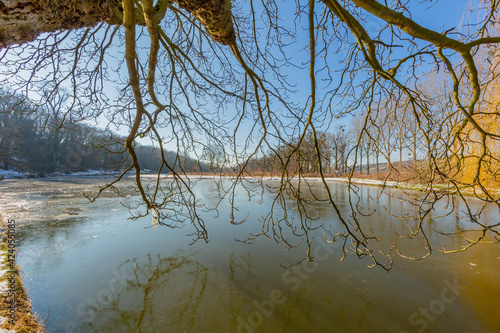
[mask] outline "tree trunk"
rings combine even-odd
[[[369,151],[371,150],[367,149],[366,153],[367,167],[367,173],[369,176],[370,172],[370,170]]]
[[[402,153],[402,143],[400,142],[399,154],[400,168],[404,167],[403,166]]]
[[[107,22],[111,24],[121,24],[120,11],[121,0],[64,0],[55,2],[47,0],[32,1],[20,0],[0,0],[0,48],[19,43],[19,44],[31,41],[38,37],[41,33],[54,32],[60,30],[71,30],[86,27],[91,27],[101,22]]]
[[[416,136],[417,134],[414,135],[413,147],[413,151],[414,167],[418,166],[417,165],[417,138]]]
[[[363,173],[362,169],[363,165],[363,151],[364,150],[360,149],[360,164],[359,173],[361,174]]]
[[[103,22],[113,25],[119,25],[123,23],[123,14],[122,1],[118,0],[61,0],[57,1],[43,0],[0,0],[0,49],[15,44],[20,44],[34,40],[42,33],[49,33],[61,30],[73,30],[86,27],[91,27]],[[235,41],[235,32],[232,21],[231,2],[219,0],[173,0],[179,7],[188,11],[204,25],[208,33],[215,41],[225,45],[232,45]],[[155,19],[158,23],[164,16],[168,5],[171,5],[171,1],[158,1],[154,8]],[[138,11],[134,22],[139,25],[146,25],[144,15]]]

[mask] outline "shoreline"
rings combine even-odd
[[[450,194],[458,194],[475,197],[482,199],[486,197],[481,189],[475,189],[470,186],[465,187],[464,189],[458,190],[453,186],[444,184],[433,184],[431,188],[428,184],[422,183],[416,183],[400,181],[386,180],[380,180],[365,178],[331,177],[326,177],[323,179],[327,182],[339,182],[348,183],[349,181],[354,185],[364,185],[371,186],[395,188],[403,190],[407,190],[421,192],[425,190],[446,191]],[[195,179],[212,179],[216,178],[221,179],[233,179],[237,177],[233,175],[228,175],[216,174],[212,175],[196,174],[190,174],[184,175],[180,174],[180,178]],[[282,177],[264,176],[244,176],[240,179],[259,180],[280,180]],[[500,188],[487,188],[490,194],[494,196],[496,200],[500,200]],[[299,178],[308,181],[322,181],[321,177],[315,176],[306,176]],[[163,179],[170,179],[174,177],[170,174],[164,176]],[[158,176],[155,174],[146,174],[145,178]],[[290,180],[297,180],[298,178],[293,178]]]
[[[15,261],[16,250],[15,239],[15,220],[10,220],[4,221],[1,213],[0,216],[0,226],[1,230],[0,237],[0,292],[1,296],[0,303],[0,331],[7,333],[26,333],[30,332],[37,333],[46,331],[43,325],[43,321],[33,311],[29,297],[25,289],[20,273],[20,269]]]
[[[119,175],[121,172],[111,171],[93,170],[89,170],[81,172],[74,172],[70,173],[56,172],[48,174],[42,176],[37,174],[26,172],[20,172],[0,169],[0,180],[13,180],[30,179],[48,179],[59,178],[82,177],[101,177]]]
[[[481,199],[486,198],[483,191],[469,186],[457,191],[454,186],[443,184],[433,184],[431,188],[426,183],[418,183],[390,180],[381,180],[366,178],[353,178],[350,179],[352,185],[362,185],[382,187],[397,188],[403,190],[422,192],[426,190],[442,191],[446,191],[450,194],[458,194],[459,191],[461,195],[477,197]],[[98,178],[118,176],[120,172],[111,171],[89,170],[85,172],[78,172],[66,174],[60,173],[55,173],[42,177],[38,176],[32,177],[18,176],[14,177],[0,178],[0,185],[2,180],[14,181],[19,180],[56,180],[78,178]],[[238,176],[232,175],[224,175],[219,173],[213,174],[200,174],[178,174],[179,177],[192,180],[211,179],[233,179]],[[280,176],[253,176],[249,175],[240,177],[241,179],[250,180],[281,180]],[[349,177],[324,177],[325,181],[330,182],[338,182],[349,183]],[[500,188],[489,188],[487,189],[496,200],[500,199]],[[321,177],[317,176],[304,176],[299,178],[306,181],[322,181]],[[159,175],[155,173],[143,173],[140,177],[147,178],[155,178]],[[173,174],[161,174],[161,179],[173,179]],[[130,174],[123,178],[134,177],[134,175]],[[295,177],[289,180],[297,180],[298,178]],[[0,177],[4,175],[0,173]]]

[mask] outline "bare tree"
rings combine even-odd
[[[334,169],[336,174],[343,176],[345,174],[347,162],[348,139],[348,135],[345,130],[345,126],[340,126],[336,132],[332,133],[330,137],[335,163]]]

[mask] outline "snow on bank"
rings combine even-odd
[[[120,173],[115,171],[91,170],[86,171],[69,173],[56,172],[47,174],[45,177],[84,177],[97,176],[116,175]],[[14,179],[37,178],[41,177],[33,173],[24,172],[20,172],[12,170],[8,170],[0,169],[0,179]]]
[[[408,184],[399,183],[395,181],[387,181],[379,180],[367,179],[351,178],[351,184],[368,185],[384,186],[393,187],[397,187]],[[195,179],[235,179],[235,176],[225,176],[217,174],[215,175],[184,175],[180,174],[179,176],[182,178]],[[240,179],[255,180],[281,180],[281,177],[274,177],[266,176],[262,177],[256,176],[244,176]],[[337,182],[348,182],[349,178],[327,177],[324,179],[328,182],[332,181]],[[316,182],[321,181],[321,177],[303,177],[300,179],[307,181],[311,181]],[[174,178],[173,174],[168,174],[162,178],[169,179]],[[156,175],[148,175],[145,177],[156,177]]]
[[[19,178],[26,178],[30,175],[27,173],[19,172],[11,170],[6,170],[0,169],[0,179]]]
[[[371,179],[351,178],[351,184],[356,185],[367,185],[385,187],[394,187],[409,190],[416,190],[418,191],[431,189],[429,184],[404,182],[377,180]],[[190,180],[211,179],[219,179],[217,180],[227,179],[231,180],[237,178],[234,176],[226,176],[217,174],[215,175],[178,175],[182,178],[186,178]],[[264,180],[275,180],[280,181],[281,177],[274,177],[266,176],[262,177],[256,176],[243,176],[242,179],[259,181]],[[325,182],[341,182],[348,183],[350,178],[329,177],[325,177]],[[453,190],[453,187],[449,185],[437,184],[432,184],[432,190]],[[322,182],[321,177],[301,177],[302,180],[311,183]],[[163,179],[173,179],[174,175],[170,174],[163,177]],[[145,177],[155,178],[157,175],[149,175]],[[497,190],[492,190],[492,193],[497,193]],[[297,177],[292,180],[298,179]]]
[[[355,178],[351,178],[351,184],[356,185],[367,185],[385,187],[394,187],[407,190],[412,190],[421,191],[429,190],[431,186],[428,184],[378,180]],[[56,177],[87,177],[110,176],[118,176],[121,172],[114,171],[92,170],[81,172],[65,173],[55,172],[45,176],[49,178]],[[24,172],[19,172],[11,170],[6,170],[0,169],[0,181],[3,179],[14,179],[41,178],[36,175]],[[209,179],[218,180],[227,179],[231,180],[237,178],[234,176],[226,176],[218,174],[214,175],[204,174],[192,174],[188,175],[177,175],[184,179],[194,180]],[[255,176],[245,176],[239,178],[251,181],[273,180],[280,181],[281,177],[273,177],[267,176],[263,177]],[[479,189],[468,188],[459,190],[463,195],[470,195],[479,196],[484,195],[483,191]],[[452,185],[436,184],[432,184],[432,190],[440,190],[449,191],[454,194],[456,190]],[[328,182],[340,182],[349,183],[349,178],[328,177],[324,179]],[[155,179],[159,176],[155,173],[151,173],[150,170],[145,170],[145,173],[141,173],[141,177],[148,179]],[[301,179],[311,183],[322,182],[321,178],[317,177],[303,177]],[[488,189],[490,195],[496,196],[500,196],[500,189],[492,189]],[[166,175],[162,174],[160,179],[173,179],[175,175],[171,174]]]
[[[81,177],[94,176],[115,175],[121,174],[119,173],[121,172],[113,171],[93,170],[92,170],[86,170],[88,171],[78,172],[74,172],[66,174],[59,173],[58,175],[65,176],[77,176]]]
[[[367,185],[385,186],[392,187],[396,187],[401,185],[402,184],[395,181],[374,180],[372,179],[366,179],[352,178],[351,181],[352,184]],[[347,178],[325,178],[326,181],[334,181],[347,182],[350,180]]]

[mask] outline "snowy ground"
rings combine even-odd
[[[388,181],[367,179],[351,178],[351,184],[370,185],[383,186],[394,187],[403,185],[404,184],[393,181]],[[216,174],[218,175],[186,175],[188,176],[180,175],[184,178],[195,179],[232,179],[236,177],[232,176],[223,176]],[[265,180],[279,180],[282,178],[276,177],[255,177],[245,176],[244,179]],[[343,182],[347,182],[350,180],[347,178],[340,178],[328,177],[324,179],[328,182],[332,181]],[[301,179],[308,181],[321,181],[321,178],[317,177],[304,177]],[[165,178],[173,178],[173,174],[165,175]],[[152,174],[145,177],[155,177],[157,176]]]
[[[65,173],[57,172],[46,175],[46,177],[67,177],[69,176],[82,177],[113,175],[119,174],[118,172],[97,170],[86,170],[88,171],[81,172]],[[385,186],[392,187],[408,185],[391,181],[387,181],[352,178],[352,184],[368,185]],[[6,170],[0,169],[0,178],[8,179],[19,178],[28,178],[33,176],[28,173],[10,170]],[[192,180],[197,179],[212,179],[223,178],[232,179],[236,177],[232,176],[209,175],[188,175],[187,177]],[[278,180],[278,177],[244,177],[245,179],[266,180]],[[329,182],[331,181],[348,182],[348,178],[325,178],[325,180]],[[303,179],[307,181],[320,181],[320,178],[316,177],[304,177]],[[141,175],[146,178],[156,178],[158,174],[150,173]],[[174,178],[170,173],[169,175],[162,175],[162,177],[169,178]]]
[[[10,170],[6,170],[0,169],[0,178],[2,178],[2,175],[4,179],[13,178],[24,178],[28,176],[28,174],[26,173],[21,173],[16,171]]]
[[[46,175],[46,177],[60,177],[75,176],[80,177],[91,176],[95,176],[114,175],[119,173],[113,171],[91,170],[86,170],[88,171],[68,173],[57,172],[51,173]],[[18,178],[18,179],[34,177],[38,178],[37,174],[32,174],[25,172],[19,172],[12,170],[6,170],[0,169],[0,179],[11,179]]]
[[[366,185],[390,187],[396,187],[409,190],[429,190],[429,184],[419,183],[411,183],[355,178],[351,178],[351,184],[360,185]],[[115,171],[92,170],[88,170],[83,172],[63,173],[57,172],[46,175],[46,177],[87,177],[106,176],[117,175],[120,173]],[[28,173],[0,169],[0,180],[5,179],[20,179],[34,177]],[[191,180],[202,179],[234,179],[234,176],[229,176],[202,174],[204,175],[180,175]],[[433,184],[432,187],[435,190],[450,190],[453,192],[454,188],[449,185]],[[280,177],[254,177],[246,176],[245,179],[252,180],[280,180]],[[348,178],[329,177],[324,179],[328,182],[349,182]],[[147,170],[141,177],[152,179],[156,179],[157,173],[151,173]],[[319,182],[322,180],[318,177],[304,177],[303,180],[310,182]],[[489,189],[491,195],[500,195],[500,189]],[[161,175],[162,179],[174,178],[172,174]],[[471,188],[461,192],[464,194],[474,194]],[[476,190],[477,194],[481,195],[482,191]]]
[[[358,185],[367,185],[389,187],[395,187],[408,190],[430,190],[430,184],[420,183],[415,183],[379,180],[355,178],[351,178],[351,184]],[[181,175],[181,177],[191,179],[189,180],[204,179],[234,179],[234,176],[224,176],[217,174],[215,175],[186,175],[188,176]],[[279,180],[282,178],[276,177],[255,177],[245,176],[244,179],[251,180]],[[453,191],[454,187],[440,184],[432,184],[432,190],[440,190],[449,189]],[[324,179],[328,182],[349,182],[349,178],[327,177]],[[321,178],[317,177],[304,177],[301,179],[310,183],[321,182]],[[156,175],[151,174],[143,176],[148,178],[156,177]],[[173,177],[172,173],[163,177],[168,179]],[[492,193],[500,193],[500,190],[492,190]]]

